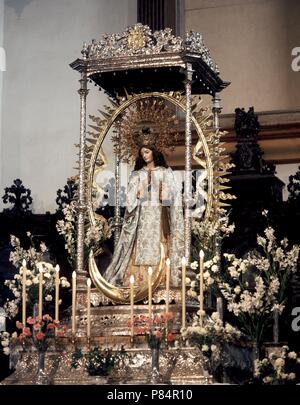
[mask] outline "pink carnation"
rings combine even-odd
[[[29,327],[24,327],[23,330],[23,334],[26,338],[27,337],[31,336],[31,332]]]
[[[39,340],[43,340],[45,337],[45,333],[41,332],[39,332],[36,334],[36,338]]]
[[[16,321],[16,327],[19,329],[23,329],[24,327],[23,323],[22,323],[18,321]]]
[[[27,323],[31,325],[35,324],[35,322],[36,322],[34,318],[30,316],[30,317],[27,318]]]

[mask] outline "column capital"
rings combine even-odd
[[[85,88],[81,88],[78,90],[78,94],[82,97],[87,96],[89,92],[89,89]]]

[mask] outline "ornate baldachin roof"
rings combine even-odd
[[[123,33],[105,34],[98,41],[93,39],[91,44],[84,43],[82,54],[84,59],[106,59],[117,58],[127,56],[150,55],[154,55],[170,53],[174,53],[189,52],[193,54],[198,54],[202,59],[215,73],[219,73],[218,67],[211,57],[209,49],[204,45],[203,38],[201,33],[191,31],[186,33],[185,38],[177,37],[172,34],[170,27],[163,30],[152,32],[148,26],[139,23],[127,28]]]

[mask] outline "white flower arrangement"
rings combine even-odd
[[[212,287],[216,282],[216,275],[219,271],[219,266],[220,256],[215,254],[211,259],[204,262],[204,274],[203,272],[204,291],[205,291]],[[200,297],[198,296],[200,277],[198,268],[200,264],[196,261],[191,264],[191,269],[197,272],[195,277],[196,279],[187,284],[190,288],[187,291],[187,295],[192,298],[200,300]]]
[[[26,269],[26,289],[27,299],[29,307],[33,306],[37,299],[39,279],[38,276],[39,272],[38,268],[40,265],[43,269],[43,293],[45,297],[45,301],[49,302],[53,301],[53,294],[55,287],[56,268],[50,263],[41,261],[39,262],[34,262],[31,269]],[[12,319],[16,317],[19,311],[19,307],[21,302],[22,282],[23,268],[20,267],[16,277],[12,280],[5,280],[4,284],[10,289],[15,298],[16,299],[8,300],[4,305],[4,307],[8,317]],[[60,286],[65,289],[70,288],[70,284],[65,277],[60,277]]]
[[[265,333],[273,321],[275,313],[280,315],[285,307],[287,286],[296,270],[300,247],[299,245],[290,246],[287,238],[277,241],[274,229],[269,226],[265,229],[263,235],[257,235],[257,248],[241,259],[230,253],[224,253],[225,266],[215,249],[216,236],[227,236],[233,231],[234,227],[229,227],[228,218],[223,223],[223,228],[216,222],[204,227],[194,219],[193,230],[196,241],[205,252],[204,272],[203,276],[204,282],[204,291],[210,290],[212,292],[221,293],[225,299],[227,310],[235,316],[233,320],[235,327],[228,323],[224,325],[217,321],[213,325],[206,322],[202,328],[196,322],[183,333],[192,342],[197,342],[204,355],[214,362],[218,360],[218,351],[212,345],[218,346],[218,341],[226,342],[232,332],[235,337],[236,347],[243,348],[246,343],[247,351],[251,346],[251,351],[256,349],[264,339]],[[199,299],[199,267],[198,260],[193,262],[191,267],[196,273],[196,280],[191,282],[188,296]],[[281,377],[290,381],[294,380],[295,371],[281,373]],[[300,363],[295,352],[289,352],[288,359]],[[271,376],[265,376],[265,383],[272,383],[275,378]],[[283,367],[281,359],[276,362],[278,367]],[[268,212],[264,210],[263,215],[267,217]],[[213,314],[212,319],[217,316]],[[221,231],[225,231],[223,235]]]
[[[9,355],[10,354],[10,350],[9,346],[10,342],[10,334],[7,332],[0,332],[0,344],[2,348],[2,350],[5,355]]]
[[[73,201],[62,210],[64,215],[64,220],[57,220],[56,228],[59,234],[63,236],[65,240],[65,247],[71,259],[71,264],[75,264],[76,252],[76,205],[74,201]]]
[[[237,328],[228,323],[224,325],[217,312],[212,313],[210,319],[204,323],[204,326],[200,326],[200,312],[199,310],[196,316],[195,314],[192,325],[187,327],[183,332],[183,337],[192,341],[197,341],[198,344],[212,344],[217,345],[223,342],[232,342],[236,341],[241,338],[242,334]],[[218,349],[213,348],[213,352]]]
[[[196,316],[195,314],[192,325],[187,327],[182,333],[183,338],[193,344],[199,347],[207,361],[206,365],[211,373],[218,365],[222,363],[223,350],[224,344],[240,344],[241,340],[247,340],[237,328],[228,323],[224,325],[217,312],[212,313],[211,317],[205,320],[203,327],[200,323],[200,312],[199,310]]]
[[[13,249],[9,259],[18,270],[13,279],[5,280],[4,284],[11,292],[14,297],[13,299],[8,299],[4,305],[7,316],[11,319],[15,318],[18,314],[21,301],[23,268],[22,263],[24,259],[26,262],[26,292],[29,308],[32,308],[37,299],[39,279],[39,265],[41,265],[43,270],[43,292],[46,302],[50,302],[53,301],[53,292],[55,288],[55,283],[56,269],[53,264],[45,261],[44,262],[45,254],[48,250],[44,242],[39,245],[39,249],[35,249],[30,232],[27,232],[27,236],[29,237],[32,244],[28,249],[24,249],[21,245],[20,240],[12,234],[10,238]],[[69,288],[70,284],[65,277],[60,277],[60,284],[62,288]]]
[[[215,246],[214,245],[215,238],[223,238],[227,237],[233,233],[235,228],[235,224],[229,224],[229,216],[227,210],[220,208],[219,211],[219,215],[216,216],[214,221],[206,222],[193,217],[192,222],[192,229],[193,235],[196,241],[195,244],[197,246],[196,253],[199,253],[200,249],[204,250],[205,254],[210,257],[214,254]]]
[[[300,358],[295,351],[289,351],[289,348],[287,346],[283,346],[279,353],[270,352],[268,356],[261,360],[255,360],[254,382],[258,383],[270,385],[287,384],[295,384],[299,383],[300,377]]]
[[[216,277],[220,269],[220,256],[218,252],[216,252],[216,241],[226,237],[233,233],[235,228],[234,224],[229,224],[229,218],[228,211],[222,208],[218,208],[218,215],[216,215],[214,220],[207,222],[201,221],[193,216],[192,221],[192,230],[194,241],[192,249],[192,256],[194,259],[191,264],[191,268],[196,274],[196,283],[192,282],[190,285],[190,289],[187,290],[187,295],[193,299],[200,299],[199,292],[200,279],[199,270],[199,251],[202,249],[204,253],[205,260],[204,265],[204,272],[203,276],[204,282],[204,292],[208,290],[213,291],[217,288]]]
[[[11,244],[13,248],[9,259],[18,270],[13,279],[4,280],[4,285],[10,290],[14,298],[8,299],[4,305],[5,312],[9,319],[15,319],[19,313],[21,302],[21,297],[23,285],[23,272],[26,271],[26,299],[27,297],[26,308],[27,312],[33,313],[33,307],[38,298],[39,271],[40,267],[43,271],[43,286],[44,304],[50,303],[54,300],[53,293],[55,289],[56,267],[51,263],[45,261],[47,248],[44,242],[40,243],[39,248],[35,248],[31,234],[27,231],[27,235],[31,242],[31,246],[27,249],[22,248],[20,240],[16,236],[12,235],[10,237]],[[4,354],[10,354],[10,339],[15,337],[13,332],[12,336],[7,332],[1,332],[0,337],[1,347]],[[66,277],[60,277],[60,287],[66,289],[71,286]],[[26,268],[22,267],[24,259],[26,263]],[[59,304],[62,304],[60,299]]]
[[[289,248],[287,238],[277,243],[274,229],[268,226],[264,232],[264,236],[257,236],[257,242],[259,247],[256,251],[249,253],[246,258],[238,258],[233,254],[224,253],[224,257],[227,263],[226,271],[222,273],[216,273],[215,277],[215,281],[226,301],[228,311],[233,313],[237,318],[238,324],[242,331],[258,343],[262,340],[265,329],[273,318],[273,314],[276,310],[279,314],[284,310],[286,287],[292,275],[297,269],[297,261],[299,253],[299,246],[295,245]]]
[[[48,250],[46,246],[43,242],[39,245],[39,250],[35,249],[34,246],[31,235],[28,231],[27,234],[31,242],[29,249],[25,249],[21,246],[20,239],[13,235],[10,235],[10,243],[13,249],[10,254],[9,261],[17,268],[21,267],[23,259],[25,259],[26,263],[32,264],[43,260],[45,256],[45,254]]]
[[[73,201],[63,209],[64,219],[57,221],[56,228],[59,234],[63,236],[65,240],[65,248],[68,253],[68,259],[71,266],[74,267],[76,263],[77,241],[77,215],[76,202]],[[87,262],[90,249],[97,250],[101,248],[101,242],[111,237],[112,233],[112,225],[102,216],[98,216],[98,221],[95,226],[89,223],[88,215],[86,216],[85,223],[85,235],[84,244],[85,250],[84,254],[86,264]]]

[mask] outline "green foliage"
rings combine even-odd
[[[84,356],[83,357],[82,349],[77,347],[76,348],[75,352],[72,353],[71,368],[76,369],[79,367]]]
[[[71,368],[77,369],[83,363],[88,372],[90,376],[108,376],[114,367],[118,365],[126,359],[127,355],[123,345],[120,350],[115,351],[111,348],[103,348],[96,346],[87,353],[83,355],[81,347],[76,349],[72,356]]]

